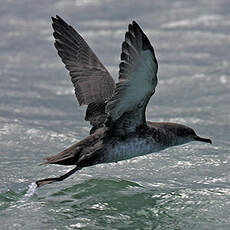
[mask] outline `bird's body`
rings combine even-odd
[[[150,122],[145,120],[145,110],[151,96],[154,94],[157,83],[157,76],[158,64],[156,59],[154,50],[147,37],[135,21],[129,25],[128,31],[125,35],[125,40],[122,44],[121,62],[119,68],[119,81],[116,85],[109,73],[83,39],[74,29],[57,16],[56,18],[52,18],[54,31],[55,43],[58,53],[69,72],[75,88],[76,96],[80,104],[88,105],[85,120],[89,121],[92,126],[89,136],[78,142],[57,155],[45,158],[45,164],[75,165],[77,167],[61,177],[44,179],[36,182],[38,186],[65,179],[79,169],[97,164],[116,162],[151,153],[160,151],[169,147],[183,144],[193,141],[199,141],[211,143],[211,140],[199,137],[192,129],[184,125],[174,123],[162,122]]]
[[[188,139],[181,138],[177,136],[168,128],[166,126],[170,127],[176,125],[173,123],[166,123],[148,122],[147,125],[142,126],[137,129],[136,132],[131,133],[128,135],[113,135],[108,128],[104,127],[99,129],[94,133],[69,148],[58,154],[54,156],[46,158],[49,164],[73,165],[77,165],[81,167],[89,166],[102,163],[110,163],[128,159],[139,156],[145,155],[151,153],[160,151],[169,147],[186,143],[192,140]],[[182,127],[188,127],[180,125]]]
[[[169,147],[181,144],[180,140],[176,138],[174,134],[170,131],[166,132],[162,127],[163,123],[149,123],[148,125],[138,128],[135,133],[130,134],[125,136],[109,136],[105,135],[102,149],[99,152],[98,157],[95,164],[102,163],[109,163],[121,161],[148,154],[155,152],[158,152]],[[183,143],[187,142],[185,139]]]

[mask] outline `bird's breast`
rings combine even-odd
[[[150,138],[128,138],[124,140],[117,140],[108,142],[105,146],[104,150],[103,158],[100,160],[104,162],[104,163],[115,162],[128,159],[135,157],[144,155],[164,149],[165,147],[155,141],[153,138],[149,137]]]

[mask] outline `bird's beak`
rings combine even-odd
[[[196,141],[204,142],[212,144],[212,140],[210,139],[204,138],[197,136],[195,136],[194,139]]]

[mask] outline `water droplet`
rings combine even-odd
[[[20,201],[21,202],[25,202],[31,197],[32,197],[35,192],[37,188],[37,184],[34,182],[30,184],[29,187],[28,191],[26,193]]]

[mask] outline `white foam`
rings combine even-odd
[[[38,185],[34,182],[30,184],[29,187],[28,191],[26,193],[19,202],[25,202],[31,197],[32,197],[36,190],[38,186],[36,186]]]

